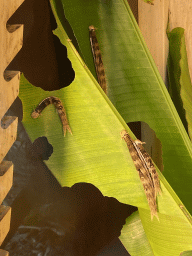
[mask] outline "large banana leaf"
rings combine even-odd
[[[192,86],[188,67],[186,47],[185,44],[185,39],[184,28],[178,27],[169,32],[168,31],[169,45],[168,71],[169,77],[169,90],[174,103],[176,107],[180,117],[186,129],[188,130],[190,138],[192,138],[192,120],[191,116],[192,108]]]
[[[141,121],[146,122],[155,132],[162,144],[164,169],[163,173],[166,178],[190,212],[192,214],[192,206],[191,202],[192,192],[191,186],[192,180],[192,150],[191,143],[175,108],[160,75],[148,50],[137,24],[129,7],[127,1],[121,0],[111,1],[95,0],[90,2],[78,0],[61,0],[66,17],[71,25],[75,35],[78,41],[81,52],[89,68],[93,72],[94,68],[89,44],[88,31],[88,26],[92,24],[97,28],[98,39],[102,53],[109,89],[108,95],[114,105],[126,122]],[[57,1],[52,1],[52,4],[57,11]]]
[[[191,241],[192,237],[191,219],[189,214],[184,207],[178,207],[183,205],[160,172],[159,175],[161,180],[162,196],[158,198],[159,216],[160,222],[155,219],[151,222],[150,212],[144,192],[137,173],[124,141],[121,140],[120,135],[121,130],[125,128],[132,134],[127,127],[125,122],[103,92],[71,43],[62,27],[60,20],[61,16],[57,16],[57,7],[53,1],[52,6],[57,19],[58,28],[55,32],[58,36],[63,44],[67,46],[68,52],[68,56],[71,61],[76,74],[75,81],[68,87],[59,91],[49,93],[30,85],[23,76],[21,80],[20,97],[23,103],[23,109],[24,115],[23,122],[30,137],[33,140],[40,136],[47,136],[49,142],[53,145],[54,151],[47,165],[63,186],[70,186],[77,182],[89,182],[95,185],[101,190],[104,195],[115,197],[121,202],[137,206],[139,208],[139,212],[146,236],[141,236],[134,248],[131,252],[131,243],[135,241],[135,237],[133,233],[128,241],[126,238],[126,232],[123,232],[122,239],[126,248],[130,251],[132,255],[143,255],[139,244],[144,244],[146,249],[150,246],[148,255],[179,255],[180,252],[192,249]],[[53,106],[47,107],[38,120],[33,120],[30,115],[33,110],[41,100],[50,95],[59,97],[63,102],[67,111],[69,121],[73,132],[73,137],[69,134],[64,138],[62,132],[62,126]],[[119,18],[123,16],[127,19],[130,16],[129,20],[133,31],[137,34],[139,30],[135,25],[126,3],[119,1],[119,6],[114,11],[114,7],[111,3],[107,2],[98,2],[101,7],[107,3],[106,12],[110,9],[112,15],[117,15],[119,10]],[[181,123],[165,89],[158,90],[154,86],[154,98],[156,93],[165,92],[160,98],[167,108],[167,100],[170,104],[167,113],[174,113],[176,117],[168,119],[164,111],[161,116],[161,123],[165,115],[168,120],[168,126],[171,119],[177,133],[178,129],[174,122],[177,118],[181,129],[183,129]],[[132,34],[131,36],[136,40],[127,47],[138,45],[143,46],[141,38]],[[140,92],[132,87],[131,91],[136,99],[137,103],[141,103],[138,99]],[[158,115],[164,110],[164,106],[156,103],[155,107],[159,106]],[[143,52],[143,56],[146,60],[150,59],[149,53],[145,54],[146,48]],[[152,91],[147,88],[145,97],[149,96]],[[153,80],[159,76],[157,72],[153,72]],[[142,76],[138,76],[137,86],[141,82]],[[152,63],[148,69],[156,70]],[[138,232],[141,230],[140,223],[136,228]],[[132,58],[133,74],[135,68]],[[169,136],[171,132],[167,134],[165,129],[165,136]],[[114,55],[120,56],[117,50]],[[119,92],[123,91],[119,85]],[[162,86],[161,80],[158,80],[160,85]],[[141,89],[144,90],[142,82]],[[140,112],[138,107],[136,113]],[[126,104],[125,109],[129,109]],[[136,68],[138,59],[136,59]],[[113,98],[116,99],[115,93]],[[132,86],[136,83],[132,82]],[[155,85],[159,85],[156,81]],[[144,105],[147,104],[147,99]]]
[[[184,38],[184,29],[182,28],[176,28],[170,32],[169,33],[167,28],[167,34],[169,41],[169,50],[168,65],[169,85],[169,92],[172,99],[179,115],[186,130],[187,130],[187,123],[185,115],[185,109],[183,108],[183,104],[180,93],[181,91],[181,86],[180,82],[181,72],[180,62],[181,58],[181,51],[180,51],[182,43],[181,42],[182,38]]]

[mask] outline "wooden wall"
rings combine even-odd
[[[18,95],[19,91],[19,84],[20,72],[11,71],[5,72],[6,68],[21,48],[22,47],[23,29],[21,25],[16,25],[9,26],[7,23],[8,20],[19,6],[20,6],[23,0],[1,0],[0,3],[0,71],[0,118],[1,122],[0,129],[0,203],[1,205],[3,200],[12,186],[13,174],[13,166],[12,162],[3,160],[16,138],[17,132],[17,118],[12,116],[5,115],[7,111],[14,101]],[[11,210],[9,206],[0,205],[0,246],[1,245],[7,234],[10,228]],[[5,256],[9,255],[8,251],[0,250],[0,256]]]

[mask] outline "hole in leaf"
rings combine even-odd
[[[36,160],[48,160],[51,155],[52,155],[53,151],[53,146],[49,143],[47,137],[46,139],[45,135],[34,140],[31,147],[30,146],[29,151],[28,153],[31,159],[35,161]]]
[[[151,157],[154,162],[162,173],[163,169],[162,148],[162,146],[160,140],[157,138],[155,133],[153,129],[151,129],[147,123],[143,122],[132,122],[128,123],[128,125],[131,130],[137,138],[138,139],[147,144],[143,144],[143,146],[147,152]]]
[[[35,86],[40,87],[44,90],[49,91],[57,90],[67,86],[74,80],[75,74],[70,61],[67,56],[67,51],[66,47],[62,45],[60,41],[51,31],[57,27],[57,25],[48,0],[34,1],[36,0],[25,0],[22,4],[7,22],[7,27],[13,31],[16,28],[16,24],[24,24],[23,46],[16,56],[5,70],[14,71],[19,71],[23,72],[28,81]],[[15,26],[13,30],[13,26]]]

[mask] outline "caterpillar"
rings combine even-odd
[[[153,177],[150,173],[148,165],[145,160],[145,156],[143,154],[140,150],[140,149],[135,142],[129,135],[126,130],[122,130],[124,131],[121,131],[121,138],[123,138],[124,139],[126,143],[133,161],[137,171],[138,171],[139,176],[145,192],[146,197],[148,201],[149,206],[151,213],[151,218],[152,220],[155,215],[159,221],[159,218],[157,212],[156,194]]]
[[[47,106],[51,104],[53,104],[57,110],[58,113],[63,127],[63,132],[65,137],[67,129],[72,135],[72,133],[71,128],[70,128],[67,117],[66,112],[63,105],[62,104],[61,100],[59,98],[52,96],[45,98],[44,100],[40,102],[34,111],[32,112],[31,117],[35,119],[38,118],[41,113],[45,108]]]
[[[104,67],[102,59],[101,53],[97,39],[95,30],[96,30],[94,26],[92,25],[90,26],[89,27],[89,34],[91,46],[93,56],[94,60],[95,68],[99,85],[100,85],[104,92],[107,93],[107,85],[106,80]]]
[[[134,142],[136,146],[136,151],[137,149],[138,153],[145,164],[146,167],[149,171],[153,181],[155,192],[155,196],[157,196],[157,194],[161,194],[161,190],[159,180],[159,178],[154,165],[150,156],[146,151],[142,145],[142,144],[146,144],[137,139]]]

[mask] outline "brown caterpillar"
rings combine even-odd
[[[137,139],[137,140],[134,141],[135,144],[141,159],[145,162],[146,166],[148,169],[152,178],[155,190],[155,196],[157,196],[157,194],[161,194],[161,190],[159,180],[159,178],[154,165],[150,156],[146,151],[142,145],[142,144],[146,144]]]
[[[97,39],[96,35],[95,28],[92,24],[90,27],[89,25],[89,34],[91,46],[96,71],[98,82],[105,93],[107,93],[107,85],[105,76],[105,72],[103,63],[101,53]]]
[[[58,113],[63,126],[64,137],[66,134],[67,129],[72,135],[72,133],[71,128],[70,128],[67,117],[66,112],[62,103],[60,99],[53,96],[51,96],[44,99],[44,100],[40,102],[34,111],[32,112],[31,117],[35,119],[36,118],[38,118],[41,113],[45,108],[47,106],[50,104],[53,104],[57,110]]]
[[[145,160],[143,159],[145,158],[140,149],[135,142],[129,135],[126,130],[122,130],[124,131],[121,131],[121,136],[125,141],[128,147],[130,154],[132,158],[137,171],[138,171],[140,179],[144,188],[145,193],[147,198],[151,213],[151,219],[153,219],[153,216],[156,216],[159,221],[157,210],[156,195],[156,193],[153,178],[153,177],[150,173],[149,168]]]

